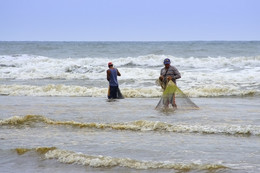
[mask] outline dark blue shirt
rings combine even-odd
[[[110,71],[110,76],[109,85],[112,86],[118,86],[117,75],[117,69],[115,68],[109,69]]]

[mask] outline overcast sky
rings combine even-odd
[[[260,0],[0,0],[0,40],[3,41],[179,41],[202,40],[260,40]]]

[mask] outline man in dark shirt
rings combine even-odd
[[[117,76],[121,76],[120,72],[118,71],[119,70],[113,67],[113,63],[111,62],[109,62],[108,65],[109,69],[107,71],[107,79],[109,82],[108,98],[111,99],[121,98],[122,96],[118,86]]]
[[[161,69],[159,80],[160,80],[161,86],[163,89],[164,90],[165,90],[168,82],[168,81],[172,80],[176,85],[176,79],[182,78],[181,77],[181,76],[179,72],[175,67],[170,65],[171,63],[170,59],[166,58],[164,61],[164,63],[165,67]],[[176,103],[175,102],[175,94],[173,94],[173,101],[172,105],[173,107],[177,107]]]
[[[168,81],[171,80],[176,84],[176,79],[182,78],[181,77],[181,76],[179,72],[175,67],[170,65],[171,63],[170,59],[166,58],[164,61],[164,63],[165,67],[161,69],[160,75],[159,79],[164,82],[167,82],[168,79]]]

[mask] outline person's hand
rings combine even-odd
[[[162,81],[163,81],[163,77],[162,75],[158,78]]]
[[[173,77],[169,76],[167,78],[168,81],[172,80],[172,78]]]

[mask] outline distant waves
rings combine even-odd
[[[192,57],[188,58],[163,55],[149,55],[134,57],[126,57],[110,59],[105,57],[95,58],[85,57],[87,58],[67,58],[59,59],[32,55],[23,54],[19,55],[0,55],[0,95],[7,95],[40,96],[86,96],[97,97],[106,95],[107,82],[106,79],[107,61],[112,61],[119,70],[122,76],[118,78],[121,90],[126,97],[159,97],[161,93],[160,87],[155,84],[160,74],[160,70],[163,66],[163,59],[167,57],[172,60],[172,64],[180,71],[182,78],[177,81],[177,85],[190,97],[204,97],[227,96],[258,96],[260,92],[260,56],[244,57],[210,57],[200,58]]]

